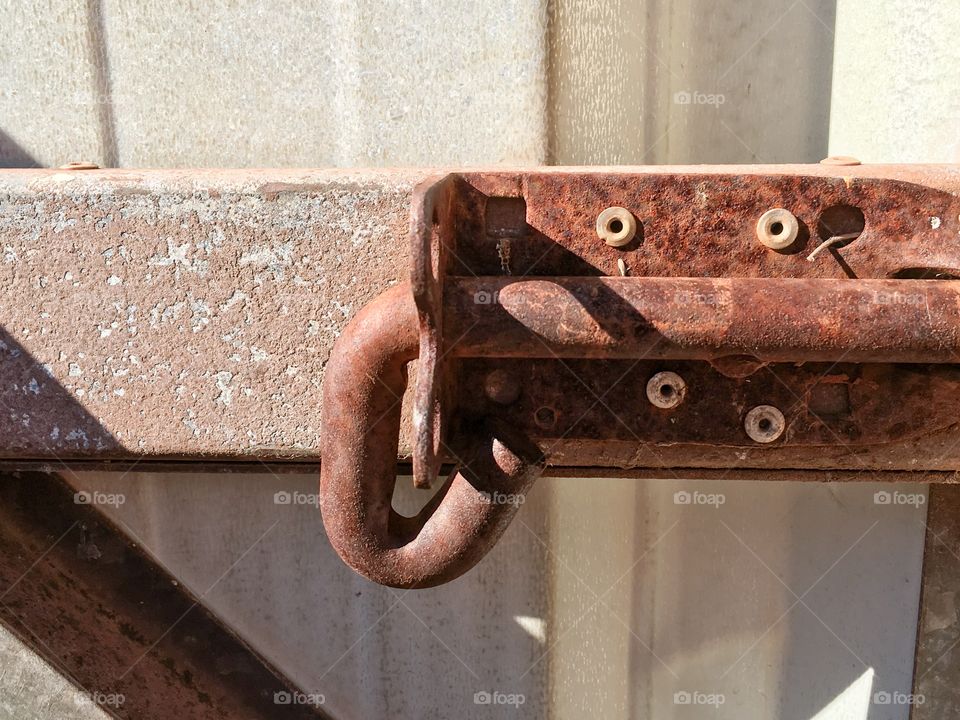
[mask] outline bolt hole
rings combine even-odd
[[[836,205],[828,208],[822,212],[818,221],[817,231],[820,239],[824,241],[838,237],[844,238],[842,242],[838,243],[833,247],[841,247],[856,239],[863,232],[865,225],[865,218],[862,211],[856,207],[848,205]]]
[[[674,391],[674,387],[668,384],[663,384],[659,390],[661,395],[665,397],[669,397],[673,395]]]
[[[770,229],[771,234],[776,235],[781,235],[784,228],[782,222],[775,222],[771,224]]]
[[[535,414],[535,421],[540,427],[547,428],[552,428],[556,421],[556,413],[552,408],[544,406],[538,409]]]
[[[622,221],[618,218],[613,218],[608,225],[608,229],[613,233],[618,234],[623,230],[623,225]]]
[[[765,432],[771,430],[772,424],[770,420],[766,418],[762,418],[758,423],[759,429]]]

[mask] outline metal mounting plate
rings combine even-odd
[[[459,173],[443,180],[447,216],[435,218],[432,250],[441,258],[436,279],[530,278],[619,276],[692,278],[949,279],[960,277],[960,204],[955,194],[904,179],[699,173],[506,173]],[[831,363],[758,363],[736,358],[713,363],[685,360],[592,360],[545,358],[456,358],[459,336],[434,335],[436,356],[448,358],[439,372],[419,377],[418,402],[428,386],[434,398],[442,387],[452,395],[441,414],[465,424],[480,416],[501,418],[536,439],[551,463],[562,466],[847,469],[956,469],[960,459],[951,436],[956,424],[951,408],[960,387],[958,370],[949,364]],[[788,247],[774,251],[757,240],[757,220],[772,208],[786,208],[798,221],[797,239]],[[628,209],[639,223],[635,238],[623,247],[612,247],[597,235],[597,216],[610,206]],[[772,405],[785,413],[786,431],[771,443],[757,443],[744,429],[745,414],[756,405]],[[660,371],[677,372],[687,384],[685,400],[672,410],[653,407],[646,394],[646,381]],[[508,403],[493,401],[484,389],[495,370],[497,381],[517,386],[517,399]],[[916,301],[900,295],[876,299],[893,305]],[[814,248],[837,236],[843,237],[809,260]],[[746,308],[746,313],[783,313],[783,308]],[[695,311],[710,315],[710,302],[702,301]],[[492,291],[474,302],[496,304]],[[414,418],[426,416],[422,404]]]

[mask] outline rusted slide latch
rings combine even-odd
[[[524,493],[547,464],[568,467],[648,468],[959,469],[943,449],[953,427],[960,376],[955,366],[960,348],[960,204],[954,193],[919,183],[914,170],[894,178],[842,177],[843,168],[810,168],[808,174],[793,169],[760,175],[719,172],[625,173],[558,172],[456,174],[422,185],[414,196],[411,223],[412,278],[375,299],[354,318],[333,348],[324,379],[321,509],[330,541],[348,565],[377,582],[399,587],[426,587],[449,581],[473,566],[502,534],[519,503],[498,501]],[[413,472],[416,487],[430,488],[445,461],[457,468],[418,516],[406,518],[392,509],[406,365],[416,359]]]

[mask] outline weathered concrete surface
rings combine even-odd
[[[957,132],[960,102],[956,89],[960,84],[960,48],[956,41],[956,31],[960,21],[960,5],[950,0],[930,0],[920,3],[909,0],[875,0],[866,4],[855,0],[840,0],[837,4],[830,129],[830,153],[856,156],[863,162],[960,162],[960,143]]]
[[[363,304],[391,284],[407,278],[406,235],[409,191],[423,173],[327,172],[175,173],[44,172],[7,174],[0,181],[0,229],[4,304],[11,314],[2,319],[6,378],[0,399],[15,415],[5,429],[6,454],[29,456],[44,449],[57,456],[114,454],[122,449],[140,454],[212,456],[237,453],[264,456],[317,456],[320,389],[324,362],[341,327]]]
[[[72,160],[103,157],[98,117],[99,104],[77,101],[96,93],[97,73],[92,50],[88,10],[89,3],[84,0],[65,0],[56,4],[20,2],[16,0],[4,0],[0,5],[0,33],[6,40],[0,44],[0,167],[57,166]]]
[[[706,3],[699,0],[557,0],[550,5],[550,161],[559,164],[713,163],[817,161],[826,155],[830,110],[830,90],[835,0]],[[850,31],[867,44],[871,39],[854,29]]]
[[[546,697],[546,677],[550,660],[545,620],[548,597],[544,574],[548,547],[537,540],[546,536],[545,519],[546,483],[531,491],[514,522],[488,556],[465,577],[430,591],[398,591],[369,582],[345,566],[326,541],[317,502],[316,475],[222,474],[78,473],[72,477],[77,489],[123,496],[123,501],[99,507],[230,626],[306,693],[324,695],[323,710],[335,718],[448,718],[481,716],[489,710],[525,718],[550,718]],[[410,478],[399,478],[395,506],[407,515],[416,511],[430,494],[413,490]],[[522,694],[524,705],[489,708],[474,704],[475,693]]]

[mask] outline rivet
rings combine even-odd
[[[655,373],[648,381],[646,391],[648,399],[654,406],[665,409],[676,407],[684,400],[687,388],[685,381],[677,373],[666,371]]]
[[[857,158],[851,156],[831,155],[820,161],[820,164],[834,166],[854,166],[862,164]]]
[[[599,237],[612,247],[623,247],[630,243],[637,231],[637,221],[630,211],[621,207],[608,207],[599,214],[596,223],[596,231]]]
[[[745,417],[744,426],[747,435],[757,443],[769,443],[775,441],[783,434],[786,424],[784,415],[778,408],[768,405],[760,405],[751,409]]]
[[[495,403],[503,405],[510,405],[518,399],[521,389],[520,384],[516,376],[503,369],[496,369],[487,374],[484,384],[484,390],[487,397]]]
[[[94,163],[86,161],[73,161],[59,167],[62,170],[93,170],[100,169],[98,165]]]
[[[799,232],[799,224],[797,218],[788,210],[781,208],[773,208],[762,214],[757,223],[756,230],[757,236],[761,243],[772,250],[783,250],[791,246],[796,239]]]

